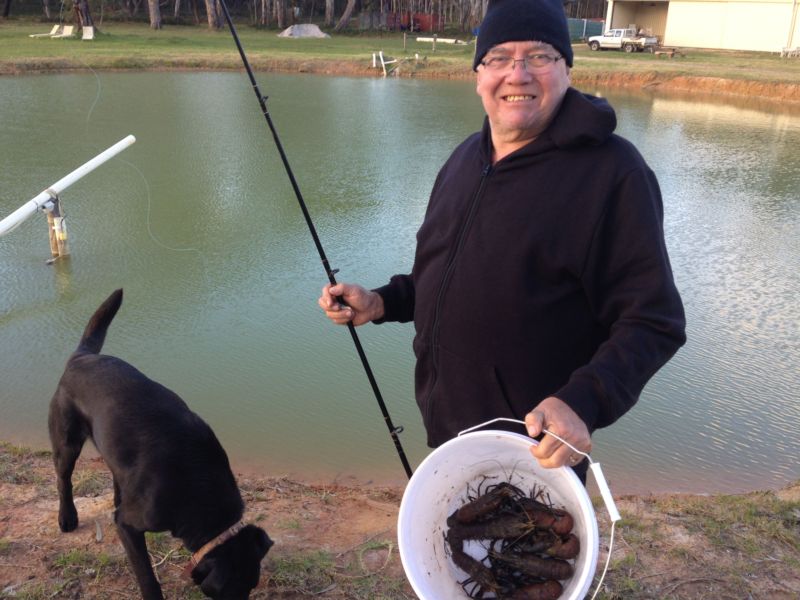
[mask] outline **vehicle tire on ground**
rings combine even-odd
[[[633,52],[635,48],[633,44],[629,43],[625,43],[623,47],[623,50],[627,53],[631,53]]]
[[[593,41],[589,43],[589,48],[593,51],[597,51],[600,49],[600,45],[599,42],[595,41]]]

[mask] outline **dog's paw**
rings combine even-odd
[[[59,509],[59,515],[58,519],[60,530],[63,532],[69,532],[75,530],[78,525],[78,515],[74,506],[70,507]]]

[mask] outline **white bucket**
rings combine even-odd
[[[461,600],[469,598],[460,585],[469,576],[453,564],[445,547],[446,519],[467,500],[468,485],[473,495],[478,486],[507,481],[527,492],[535,486],[545,487],[553,504],[570,512],[574,519],[573,532],[580,540],[580,552],[574,563],[574,575],[568,580],[560,582],[565,586],[560,600],[582,600],[592,583],[597,565],[599,550],[599,540],[596,516],[587,492],[575,473],[567,467],[545,469],[530,455],[530,447],[537,442],[528,437],[510,432],[491,430],[464,434],[447,442],[428,455],[412,476],[402,498],[398,520],[398,542],[402,563],[408,580],[421,600]],[[486,552],[476,543],[465,544],[465,550],[480,561]]]

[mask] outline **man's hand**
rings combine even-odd
[[[352,321],[353,325],[358,326],[373,320],[381,318],[384,314],[384,306],[382,296],[359,285],[338,283],[334,286],[327,284],[322,290],[322,294],[318,301],[319,306],[325,311],[326,315],[333,323],[342,325]],[[337,300],[338,296],[345,302],[344,306]]]
[[[577,449],[588,454],[592,446],[590,434],[585,424],[569,406],[557,397],[548,397],[527,414],[525,419],[528,435],[535,437],[541,434],[544,429],[551,431],[568,442]],[[539,444],[531,448],[531,452],[544,468],[554,468],[562,466],[574,466],[584,460],[583,456],[576,453],[557,439],[549,435],[545,435]]]

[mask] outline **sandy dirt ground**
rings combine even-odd
[[[724,497],[680,496],[626,496],[615,499],[624,518],[617,526],[609,574],[598,598],[733,599],[800,599],[800,485],[799,481],[783,490]],[[276,544],[264,560],[261,581],[251,598],[308,598],[401,599],[417,597],[406,580],[397,549],[396,522],[403,489],[397,488],[315,485],[283,479],[239,474],[237,478],[247,506],[245,519],[266,529]],[[74,479],[80,524],[76,531],[65,535],[58,530],[55,479],[49,454],[0,445],[0,598],[133,599],[140,597],[113,525],[111,479],[100,458],[80,459]],[[148,545],[166,598],[199,599],[203,594],[181,575],[189,555],[169,534],[150,535]],[[598,507],[601,542],[600,566],[606,561],[609,524]]]

